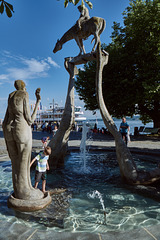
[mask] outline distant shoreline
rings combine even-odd
[[[155,155],[160,156],[160,136],[136,136],[138,137],[131,136],[131,141],[128,145],[129,149],[132,151],[137,152],[141,152],[139,153],[144,154]],[[99,133],[94,133],[90,135],[90,139],[88,139],[86,144],[91,147],[89,147],[91,151],[96,150],[101,151],[101,150],[105,151],[109,151],[110,150],[115,151],[115,143],[114,139],[112,135],[110,135]],[[44,136],[50,136],[50,140],[52,138],[52,134],[48,134],[47,132],[36,131],[38,132],[33,132],[32,147],[33,151],[40,151],[42,148],[41,138]],[[74,150],[79,151],[80,142],[81,142],[82,133],[73,131],[74,132],[71,132],[68,144],[70,151]],[[6,147],[5,140],[3,136],[3,132],[1,130],[0,133],[0,161],[8,156],[8,153]],[[9,161],[9,156],[8,159]]]

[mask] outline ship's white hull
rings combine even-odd
[[[39,110],[36,117],[36,121],[40,123],[47,122],[60,122],[64,111],[64,108],[62,107],[58,107],[54,109],[54,112],[52,108],[48,109],[44,111],[45,110]],[[75,122],[82,122],[86,120],[86,117],[82,115],[84,115],[83,111],[81,111],[81,107],[76,107],[74,108],[78,111],[75,111]]]

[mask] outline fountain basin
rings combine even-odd
[[[43,195],[45,196],[41,199],[33,200],[28,200],[18,199],[14,197],[14,192],[8,199],[7,204],[9,208],[12,208],[17,211],[26,212],[32,212],[40,210],[46,207],[51,203],[52,199],[49,192],[47,192]]]
[[[10,161],[2,162],[0,164],[0,220],[11,224],[11,230],[18,227],[40,231],[42,230],[49,233],[82,233],[97,233],[116,232],[133,231],[137,229],[154,227],[160,225],[160,205],[159,201],[155,201],[151,198],[142,196],[132,189],[126,187],[121,179],[118,165],[113,154],[114,153],[102,152],[94,152],[86,153],[86,164],[85,168],[79,152],[70,152],[72,153],[65,158],[65,165],[63,169],[58,169],[47,175],[47,190],[55,192],[54,189],[66,189],[66,191],[60,191],[60,194],[52,194],[52,202],[45,208],[39,211],[33,212],[21,212],[7,207],[7,200],[13,190],[12,183],[12,170]],[[104,204],[103,208],[99,198],[91,198],[87,196],[96,190],[101,194]],[[145,165],[140,159],[138,166],[143,169],[154,168],[154,164],[147,162]],[[33,185],[34,183],[34,170],[31,173],[31,179]],[[106,214],[104,217],[104,208]],[[38,187],[41,188],[41,183]]]

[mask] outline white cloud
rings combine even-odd
[[[48,62],[49,63],[53,66],[57,68],[61,68],[60,67],[54,60],[53,61],[51,57],[49,57],[47,58]]]
[[[1,74],[0,76],[0,80],[7,80],[8,78],[7,74]]]
[[[34,69],[30,69],[30,67],[25,67],[27,68],[9,68],[7,71],[10,73],[8,74],[10,78],[17,79],[24,79],[22,80],[33,79],[39,77],[43,77],[47,75],[48,73],[47,74],[47,69],[45,69],[43,70],[37,67],[37,69],[33,70]]]
[[[10,83],[10,84],[14,82],[10,79],[10,78],[9,74],[0,74],[0,85],[8,83]]]
[[[25,59],[23,60],[25,65],[27,65],[27,70],[30,72],[35,74],[36,73],[42,73],[48,70],[49,68],[50,70],[50,65],[46,62],[43,60],[39,61],[33,58],[29,59]]]
[[[27,58],[20,56],[13,56],[7,51],[3,51],[1,55],[3,56],[3,62],[4,60],[6,64],[8,60],[8,64],[3,65],[3,68],[1,64],[0,70],[2,74],[0,76],[0,84],[3,84],[7,79],[10,83],[11,82],[16,79],[24,79],[22,80],[33,79],[42,77],[46,77],[48,74],[48,72],[51,67],[60,68],[60,66],[50,57],[49,57],[46,59],[41,59],[41,60],[34,58]],[[4,74],[3,72],[4,70]]]

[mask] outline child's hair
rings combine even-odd
[[[51,147],[47,146],[46,148],[45,146],[44,152],[48,155],[52,154],[51,153]]]

